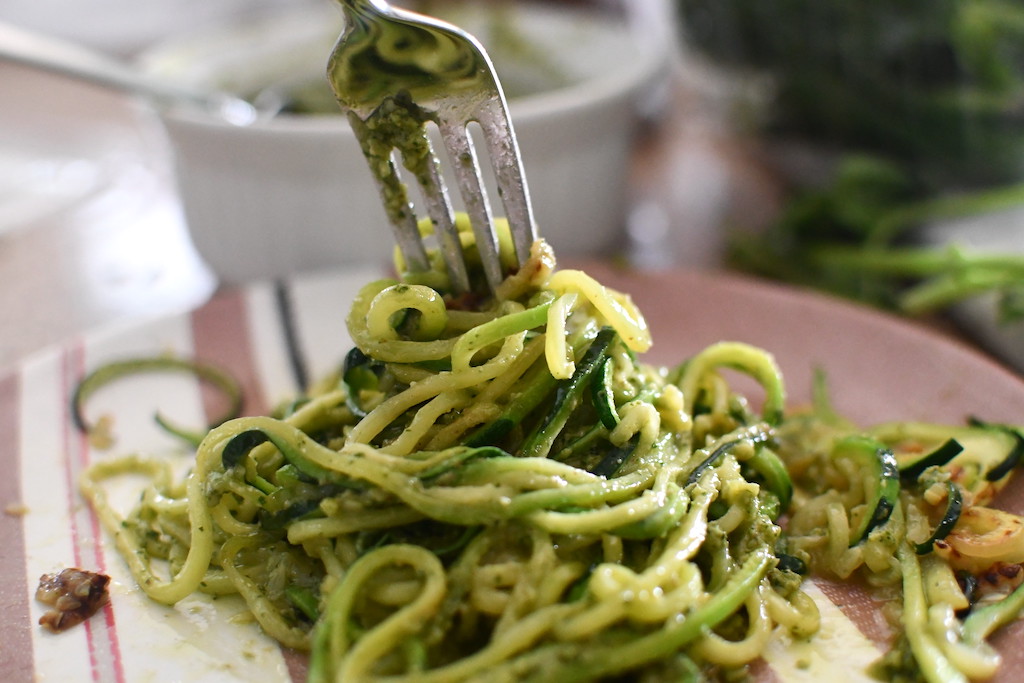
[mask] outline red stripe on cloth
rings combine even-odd
[[[191,314],[194,348],[197,359],[217,366],[226,371],[241,384],[244,399],[243,414],[250,415],[266,414],[270,410],[265,401],[256,366],[249,332],[248,315],[244,290],[233,290],[216,297]],[[204,409],[208,418],[214,419],[223,408],[223,397],[207,386],[203,388]]]
[[[241,384],[244,400],[243,413],[247,415],[267,414],[269,410],[259,376],[249,332],[248,313],[244,291],[234,290],[220,295],[192,313],[192,331],[195,354],[198,359],[218,366],[232,375]],[[282,646],[281,651],[291,680],[297,683],[305,682],[309,660],[305,654]],[[218,410],[216,399],[212,394],[204,394],[204,407],[208,419],[214,418]]]
[[[1024,648],[1020,647],[1024,639],[1024,621],[1019,620],[1009,624],[996,632],[989,640],[1002,655],[1003,661],[997,673],[987,683],[1019,683],[1022,679],[1022,672],[1024,672]]]
[[[886,619],[882,611],[885,601],[872,595],[866,587],[851,579],[845,582],[841,582],[815,577],[814,582],[821,590],[853,623],[864,636],[883,649],[888,649],[891,645],[894,635],[893,627]]]
[[[62,415],[63,469],[64,483],[66,494],[66,507],[72,544],[73,566],[84,569],[81,550],[82,544],[79,523],[77,489],[77,479],[79,474],[75,452],[76,441],[69,407]],[[68,348],[63,357],[60,397],[70,397],[74,383],[83,373],[82,347]],[[95,639],[92,626],[92,620],[86,620],[83,624],[86,635],[92,678],[95,682],[99,676],[99,664],[97,660]]]
[[[307,654],[287,647],[282,647],[281,650],[290,678],[295,683],[302,683],[307,680],[308,674],[309,658]]]
[[[20,488],[19,426],[20,416],[20,376],[13,373],[0,379],[0,446],[0,464],[5,474],[0,480],[0,506],[4,506],[0,519],[0,574],[4,579],[0,584],[0,614],[4,615],[0,622],[0,668],[6,681],[33,681],[34,664],[31,631],[34,627],[25,588],[30,583],[25,571],[26,555],[22,514]]]
[[[118,683],[124,683],[125,679],[124,667],[113,604],[109,602],[103,607],[102,612],[105,641],[104,648],[109,658],[108,665],[112,670],[114,678]],[[103,541],[105,532],[97,514],[92,508],[88,506],[88,545],[85,549],[88,554],[87,559],[97,571],[104,574],[108,573]],[[81,432],[77,432],[77,448],[80,472],[89,467],[91,463],[91,451],[88,436]],[[84,353],[79,353],[79,369],[84,372]],[[68,402],[68,413],[65,419],[66,424],[72,422],[70,401]],[[77,486],[78,477],[74,479]]]
[[[85,375],[85,350],[81,344],[67,347],[64,358],[61,393],[64,407],[63,415],[64,469],[75,566],[90,571],[107,574],[103,543],[103,530],[96,513],[90,506],[82,504],[78,491],[78,481],[83,471],[90,465],[91,453],[87,435],[74,428],[70,398],[76,383]],[[102,619],[92,618],[84,622],[87,639],[93,679],[124,683],[125,675],[113,605],[109,603],[102,610]]]
[[[757,683],[781,683],[781,680],[776,673],[765,660],[760,658],[750,663],[749,670],[751,680]]]

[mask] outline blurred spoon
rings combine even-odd
[[[142,96],[160,107],[188,105],[200,108],[233,124],[242,126],[274,116],[279,110],[282,100],[271,93],[261,93],[259,108],[241,98],[224,92],[193,89],[161,81],[113,58],[78,45],[0,22],[0,59],[41,69],[123,92]]]

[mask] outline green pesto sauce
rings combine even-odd
[[[387,98],[382,105],[364,121],[353,114],[350,119],[359,139],[372,174],[381,184],[383,201],[388,215],[394,220],[406,219],[411,210],[407,188],[391,170],[391,155],[394,150],[398,151],[407,170],[422,184],[427,181],[430,166],[435,160],[425,135],[425,126],[428,116],[405,97]]]

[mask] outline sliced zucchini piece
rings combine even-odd
[[[646,518],[611,530],[610,533],[629,539],[649,539],[663,536],[676,527],[689,508],[689,499],[677,485],[670,484],[665,503],[654,512]]]
[[[378,387],[379,379],[384,367],[383,363],[375,361],[355,346],[349,351],[344,360],[343,366],[342,379],[346,392],[346,404],[352,413],[358,418],[366,417],[367,412],[360,400],[360,396],[363,391],[375,391]]]
[[[596,372],[600,366],[617,334],[613,328],[605,327],[600,330],[578,364],[574,373],[569,379],[559,381],[553,405],[547,416],[530,435],[520,449],[519,454],[525,456],[546,457],[555,439],[562,430],[572,413],[580,403],[584,392]]]
[[[259,428],[253,428],[235,434],[225,445],[221,454],[223,467],[227,470],[242,463],[252,450],[263,443],[269,441],[279,450],[289,464],[293,465],[298,472],[320,483],[331,482],[339,482],[344,479],[336,472],[327,469],[308,458],[304,453],[301,445]]]
[[[433,466],[419,473],[420,480],[427,484],[447,473],[451,472],[466,463],[477,458],[510,457],[510,454],[497,447],[491,446],[474,447],[456,446],[442,451],[446,456]]]
[[[240,464],[252,449],[269,440],[268,436],[260,430],[247,430],[237,434],[228,441],[222,451],[221,457],[223,469],[228,470]]]
[[[556,380],[551,374],[545,362],[539,362],[529,369],[512,392],[515,397],[510,403],[502,415],[492,422],[483,425],[470,434],[465,441],[465,445],[475,447],[490,445],[497,445],[543,402],[564,383],[572,380]],[[587,331],[572,343],[574,356],[579,354],[588,344],[592,346],[595,333]]]
[[[313,591],[306,587],[293,583],[286,588],[284,592],[286,598],[302,615],[312,622],[315,622],[319,616],[319,600],[317,595]]]
[[[495,420],[480,427],[467,437],[465,445],[472,447],[478,447],[497,444],[518,426],[526,416],[530,413],[556,389],[557,381],[551,375],[545,364],[539,364],[529,371],[523,379],[525,389],[519,393],[502,414]]]
[[[917,455],[910,453],[904,454],[894,453],[898,463],[901,478],[910,481],[917,481],[925,470],[930,467],[940,467],[946,464],[963,451],[963,447],[956,439],[950,438],[933,450]]]
[[[987,481],[996,481],[1009,474],[1012,469],[1016,467],[1024,456],[1024,436],[1019,428],[985,422],[977,418],[972,417],[969,422],[973,426],[988,429],[996,429],[1007,433],[1015,439],[1016,444],[1013,449],[1001,463],[990,470],[986,476]]]
[[[635,437],[619,447],[612,447],[598,463],[590,470],[592,474],[609,478],[615,475],[616,473],[629,458],[635,449],[639,439]]]
[[[771,429],[766,425],[761,425],[750,429],[747,435],[737,438],[722,442],[713,449],[690,473],[686,482],[686,487],[695,484],[707,469],[715,465],[719,458],[723,456],[729,451],[745,441],[758,445],[764,443],[771,436]]]
[[[861,473],[864,478],[865,503],[866,509],[855,529],[851,529],[850,547],[854,547],[865,540],[871,531],[887,522],[898,502],[900,487],[899,472],[894,454],[881,442],[868,436],[855,435],[842,438],[833,446],[831,454],[834,461],[847,461],[853,466],[847,471]]]
[[[777,569],[780,571],[791,572],[802,576],[808,574],[808,568],[806,564],[800,557],[782,552],[776,551],[776,555],[778,559]]]
[[[710,452],[690,473],[686,482],[686,486],[690,486],[696,483],[707,469],[713,466],[716,461],[727,452],[741,443],[743,439],[735,439],[722,443]]]
[[[274,512],[264,509],[260,511],[259,517],[262,528],[269,531],[282,530],[295,521],[324,516],[319,507],[319,500],[302,500],[296,502],[284,509]]]
[[[776,453],[767,447],[762,446],[753,457],[745,461],[744,465],[752,469],[768,490],[778,498],[780,512],[784,512],[788,509],[793,493],[793,485],[785,465]]]
[[[963,489],[970,494],[976,504],[986,504],[1007,481],[1006,476],[1021,457],[1020,435],[1013,429],[976,422],[967,426],[953,426],[911,421],[885,423],[872,428],[869,433],[892,450],[900,464],[919,460],[923,453],[932,453],[952,439],[962,446],[962,450],[942,466]]]
[[[600,363],[591,382],[591,388],[592,400],[601,422],[605,428],[611,430],[615,428],[620,420],[614,400],[612,377],[615,363],[611,357],[605,356]]]
[[[701,393],[702,384],[707,381],[707,375],[721,368],[730,368],[749,375],[763,387],[765,395],[762,411],[764,421],[771,425],[778,425],[783,417],[785,406],[785,390],[781,372],[773,356],[759,348],[740,342],[723,341],[713,344],[691,358],[670,375],[670,380],[677,384],[683,393],[686,411],[693,415],[695,403]]]
[[[155,356],[129,359],[105,363],[88,374],[76,385],[71,398],[71,416],[76,429],[91,435],[96,434],[96,427],[87,421],[85,414],[85,404],[96,391],[121,378],[146,373],[184,372],[192,374],[201,381],[218,389],[226,398],[229,405],[223,413],[215,418],[202,430],[189,429],[175,424],[159,413],[154,414],[155,421],[167,432],[197,447],[209,430],[241,414],[243,403],[243,391],[238,381],[227,372],[218,367],[198,360],[168,356]]]
[[[966,569],[977,573],[984,571],[996,563],[1017,564],[1024,562],[1024,519],[1014,514],[982,506],[970,506],[962,511],[958,522],[945,538],[935,543],[935,553],[946,558],[955,569]]]
[[[920,555],[926,554],[932,551],[936,541],[946,538],[959,520],[963,505],[962,496],[959,486],[952,481],[946,481],[947,493],[946,508],[940,520],[935,529],[928,539],[920,543],[915,544],[915,552]]]

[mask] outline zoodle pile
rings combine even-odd
[[[640,359],[652,342],[643,318],[630,299],[577,270],[557,270],[550,247],[538,240],[526,265],[512,272],[495,293],[451,294],[438,254],[434,271],[368,283],[354,300],[347,321],[354,346],[337,372],[271,415],[230,418],[202,437],[188,478],[175,480],[166,461],[140,456],[100,459],[81,484],[142,589],[155,601],[170,605],[196,592],[240,595],[263,630],[286,646],[309,652],[309,681],[589,681],[625,676],[632,680],[732,680],[745,674],[774,637],[813,638],[821,620],[815,602],[800,588],[807,574],[863,579],[894,596],[893,617],[906,635],[877,666],[889,679],[953,681],[994,672],[1000,658],[984,639],[1016,615],[1024,595],[1010,578],[996,586],[978,577],[1024,560],[1024,534],[1020,518],[985,507],[1020,458],[1022,436],[1010,427],[977,423],[958,427],[900,422],[862,430],[835,415],[822,397],[806,413],[787,413],[783,380],[770,353],[741,342],[716,342],[674,368],[653,367]],[[129,472],[152,478],[136,509],[123,518],[107,501],[104,481]],[[756,406],[732,386],[725,368],[751,376],[763,389]],[[460,216],[467,261],[474,263],[473,237]]]

